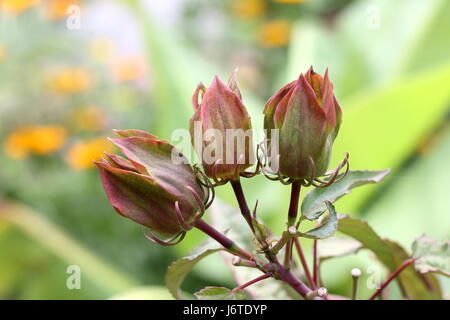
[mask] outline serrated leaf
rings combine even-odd
[[[329,212],[329,214],[325,222],[320,226],[309,231],[305,233],[301,233],[301,236],[308,238],[315,239],[324,239],[333,236],[337,229],[338,221],[337,214],[333,205],[329,202],[325,200],[325,204]]]
[[[214,287],[210,286],[212,287],[207,287],[195,293],[194,294],[198,300],[246,300],[246,295],[243,290],[239,290],[233,291],[225,287]]]
[[[382,239],[365,221],[347,216],[339,217],[338,230],[358,241],[366,248],[372,251],[376,256],[388,269],[391,273],[397,270],[398,268],[409,256],[401,246],[394,242],[386,239]],[[408,267],[396,278],[404,294],[407,298],[415,300],[430,299],[441,299],[440,287],[436,277],[429,275],[420,275],[413,268]]]
[[[183,294],[181,290],[181,285],[183,281],[186,276],[198,262],[211,254],[219,251],[224,250],[219,244],[209,239],[208,241],[194,249],[190,255],[179,259],[172,263],[169,267],[167,271],[165,279],[167,287],[173,296],[177,299],[182,300],[187,299]]]
[[[302,204],[301,209],[302,216],[303,216],[309,220],[316,220],[321,216],[326,209],[325,200],[333,203],[345,195],[351,192],[353,188],[368,184],[377,183],[381,181],[391,170],[370,171],[349,171],[346,177],[340,181],[337,182],[326,188],[316,188],[310,191],[306,196]]]
[[[450,277],[450,241],[446,241],[440,242],[424,234],[423,234],[414,240],[412,247],[413,257],[417,259],[414,264],[417,271],[424,274],[430,272],[438,273]]]
[[[317,246],[317,250],[318,256],[321,261],[324,261],[331,258],[340,257],[355,254],[362,248],[362,244],[360,242],[353,239],[348,239],[333,237],[331,238],[322,240],[318,242]]]

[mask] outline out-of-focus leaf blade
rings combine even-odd
[[[205,288],[195,293],[194,294],[198,300],[246,300],[246,295],[243,290],[239,290],[233,291],[227,288],[223,287],[205,287]]]
[[[72,238],[56,225],[42,218],[40,214],[32,209],[20,204],[12,202],[0,201],[0,219],[4,219],[23,230],[29,236],[56,256],[70,265],[78,265],[84,273],[94,282],[111,293],[119,292],[130,288],[136,286],[137,282],[129,275],[117,270],[84,247]]]
[[[338,162],[340,155],[344,152],[350,152],[350,166],[355,169],[366,168],[390,168],[394,170],[415,150],[420,140],[436,125],[441,122],[447,111],[450,98],[450,63],[435,69],[402,79],[386,88],[366,93],[343,102],[344,111],[342,127],[334,145],[334,163]],[[374,185],[353,194],[350,198],[343,199],[340,203],[341,211],[354,212],[366,201],[372,192],[376,189]]]
[[[369,171],[350,171],[345,178],[337,182],[326,188],[316,188],[308,193],[303,201],[301,208],[302,215],[309,220],[314,220],[320,217],[320,216],[326,209],[325,201],[334,202],[346,194],[350,193],[353,188],[367,184],[380,182],[390,171],[389,170],[377,171]]]
[[[362,243],[365,248],[371,250],[383,264],[387,267],[390,272],[394,272],[409,257],[405,250],[395,242],[383,239],[369,226],[367,222],[347,216],[339,218],[338,231],[347,235]],[[397,278],[400,286],[406,297],[416,300],[429,299],[441,299],[440,287],[436,278],[431,275],[419,275],[411,265],[403,271]],[[426,286],[431,285],[430,289]]]
[[[355,254],[362,248],[362,244],[358,241],[351,239],[346,239],[342,238],[332,237],[332,238],[320,240],[317,244],[317,253],[320,260],[324,261],[331,258],[340,257]]]
[[[450,277],[450,241],[440,242],[424,234],[415,239],[412,246],[413,257],[417,259],[414,264],[416,269],[421,273],[425,273],[432,272],[441,274]]]
[[[182,300],[187,299],[181,290],[181,285],[183,281],[186,276],[199,261],[212,254],[219,251],[224,250],[221,245],[209,239],[208,241],[197,247],[189,256],[183,257],[177,260],[170,265],[167,271],[166,276],[166,285],[172,295],[177,299]]]

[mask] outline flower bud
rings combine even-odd
[[[265,117],[264,126],[270,140],[270,130],[279,128],[279,139],[278,143],[279,157],[279,172],[284,176],[295,179],[313,179],[322,175],[326,172],[328,167],[333,143],[338,133],[341,122],[341,109],[333,93],[333,87],[328,77],[328,69],[323,77],[313,71],[312,66],[305,75],[301,74],[299,78],[280,89],[267,103],[264,110]],[[271,140],[271,144],[276,143]]]
[[[216,75],[211,85],[206,89],[201,83],[197,88],[193,96],[193,104],[195,112],[190,121],[190,128],[192,143],[198,155],[201,159],[206,174],[210,177],[215,179],[220,178],[227,180],[237,179],[242,172],[252,164],[254,156],[252,146],[251,120],[243,103],[241,95],[233,75],[230,80],[227,87]],[[198,102],[200,93],[204,94],[203,95],[201,102]]]
[[[205,197],[204,192],[186,158],[169,143],[143,131],[134,130],[115,131],[119,138],[110,140],[119,147],[127,159],[116,155],[107,155],[103,160],[95,163],[99,170],[104,189],[111,204],[118,213],[150,229],[150,232],[155,232],[162,237],[173,237],[189,229],[198,217],[202,215],[205,209],[203,203]],[[183,159],[182,163],[174,163],[171,157],[173,152]]]

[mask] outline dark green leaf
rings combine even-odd
[[[199,261],[213,253],[217,252],[224,249],[217,243],[211,240],[207,241],[198,247],[188,256],[179,259],[172,263],[169,267],[166,274],[166,285],[169,290],[176,299],[186,299],[181,290],[181,285],[183,281],[186,276]]]
[[[413,258],[418,258],[415,262],[415,269],[421,273],[434,272],[450,277],[450,241],[440,242],[424,234],[415,239],[412,245]]]
[[[205,288],[193,294],[199,299],[197,300],[246,300],[246,295],[244,291],[240,290],[233,291],[227,288],[223,287],[205,287]]]
[[[329,187],[325,188],[315,188],[307,194],[302,204],[301,209],[302,215],[309,220],[315,220],[319,218],[326,209],[325,202],[326,201],[333,203],[343,196],[351,192],[353,188],[367,184],[376,183],[380,182],[391,170],[382,170],[380,171],[350,171],[345,178],[340,181],[335,183]]]

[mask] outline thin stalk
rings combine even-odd
[[[381,294],[384,289],[388,286],[390,282],[396,278],[400,273],[415,261],[415,259],[411,258],[406,260],[405,260],[397,270],[391,274],[389,276],[387,279],[381,286],[369,299],[370,300],[374,300],[377,296]]]
[[[351,298],[352,300],[356,300],[357,297],[358,287],[359,278],[357,277],[353,277],[352,282],[352,294]]]
[[[313,277],[314,285],[316,288],[319,284],[319,268],[317,256],[317,240],[314,240],[313,249]]]
[[[231,180],[230,182],[232,186],[234,192],[242,215],[248,224],[254,234],[255,232],[251,216],[251,212],[247,204],[247,202],[239,179],[235,180]]]
[[[200,219],[195,221],[194,226],[208,235],[222,245],[226,249],[233,254],[249,260],[254,260],[253,256],[249,253],[240,247],[233,241],[204,221]]]
[[[295,180],[292,182],[290,203],[288,213],[288,227],[294,226],[297,220],[298,208],[300,194],[301,188],[301,183],[299,180]],[[291,239],[287,244],[285,254],[284,266],[288,269],[290,268],[290,264],[292,257],[293,240]]]
[[[298,238],[294,238],[294,243],[302,265],[304,271],[310,285],[315,291],[317,288],[316,284],[315,284],[306,261],[301,245],[300,241]]]
[[[288,214],[288,226],[296,225],[295,224],[297,218],[299,199],[301,188],[301,182],[298,180],[293,180],[292,185],[290,203]]]
[[[258,282],[266,279],[271,277],[273,275],[269,273],[267,273],[258,277],[243,284],[237,287],[232,290],[233,292],[239,290],[241,290],[250,286]]]

